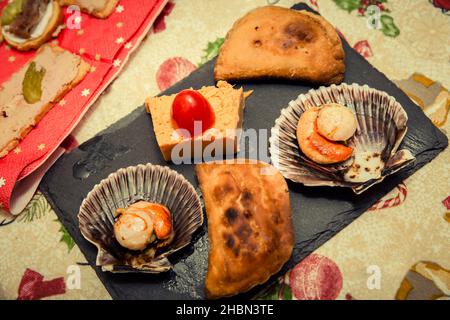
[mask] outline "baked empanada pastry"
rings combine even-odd
[[[206,296],[211,299],[226,297],[245,292],[257,285],[266,282],[273,274],[277,273],[290,257],[293,249],[294,237],[288,188],[284,179],[275,168],[265,163],[253,161],[250,163],[241,159],[241,165],[233,160],[220,163],[204,163],[196,166],[196,170],[206,207],[210,248],[205,288]]]
[[[228,81],[275,78],[310,82],[323,85],[338,84],[343,81],[345,72],[344,53],[340,38],[332,25],[320,16],[303,10],[299,11],[275,6],[267,6],[253,10],[237,21],[227,35],[217,60],[215,68],[215,81],[224,80]]]

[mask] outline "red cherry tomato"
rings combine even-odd
[[[198,92],[193,90],[184,90],[177,94],[172,105],[171,114],[173,119],[179,127],[188,130],[190,133],[191,137],[202,134],[205,131],[209,129],[214,125],[215,119],[214,111],[205,97]],[[201,130],[197,129],[198,132],[194,132],[194,126],[195,122],[201,122]]]

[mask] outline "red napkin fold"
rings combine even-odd
[[[39,300],[51,296],[60,294],[64,294],[66,291],[64,278],[62,277],[44,281],[44,276],[39,273],[35,271],[27,268],[24,274],[19,285],[18,294],[17,300]]]
[[[106,20],[97,19],[85,14],[81,14],[80,29],[65,29],[61,32],[56,40],[60,46],[72,52],[81,55],[93,68],[81,83],[72,90],[55,106],[51,110],[15,149],[5,157],[0,160],[0,209],[11,213],[11,196],[18,181],[27,177],[42,166],[75,127],[92,104],[120,72],[131,54],[148,33],[151,27],[168,0],[121,0],[116,8],[115,12]],[[22,53],[14,50],[4,43],[0,47],[0,83],[6,81],[36,54],[34,52]],[[2,0],[0,4],[0,10],[6,5],[7,0]],[[65,12],[66,20],[71,18],[71,13]]]

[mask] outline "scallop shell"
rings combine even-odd
[[[147,164],[121,169],[113,173],[96,185],[82,202],[78,216],[80,229],[83,236],[98,248],[98,252],[96,262],[97,266],[101,266],[103,271],[120,272],[133,272],[158,273],[168,271],[173,267],[167,257],[189,244],[195,231],[203,225],[203,213],[200,199],[193,186],[181,175],[175,171],[158,165]],[[174,237],[170,244],[162,248],[150,247],[144,251],[140,252],[131,251],[119,245],[114,236],[113,227],[115,220],[115,213],[118,208],[125,208],[140,200],[163,204],[171,211],[173,219]]]
[[[333,85],[329,87],[321,87],[316,90],[311,90],[306,94],[302,94],[295,100],[290,102],[287,108],[283,109],[280,115],[271,131],[270,144],[271,161],[286,179],[309,186],[334,186],[351,187],[354,192],[358,194],[381,181],[387,176],[405,167],[415,160],[410,151],[405,149],[397,150],[407,131],[407,114],[400,104],[391,96],[384,92],[371,88],[366,85],[350,84]],[[355,149],[352,158],[345,162],[331,165],[323,165],[315,163],[304,155],[299,148],[296,135],[297,123],[302,113],[308,108],[334,102],[346,106],[354,112],[357,118],[357,130],[354,136],[346,143]],[[377,175],[366,181],[353,181],[348,174],[355,159],[356,155],[368,155],[375,157],[379,156],[381,160]]]

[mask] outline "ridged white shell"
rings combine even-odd
[[[351,187],[355,193],[360,193],[383,180],[386,176],[403,168],[415,160],[408,150],[397,150],[407,131],[407,114],[400,104],[391,96],[384,92],[371,88],[366,85],[350,84],[345,84],[333,85],[329,87],[321,87],[316,90],[311,90],[306,94],[302,94],[281,111],[281,115],[276,121],[271,131],[270,144],[270,151],[272,163],[282,174],[287,179],[309,186],[338,186]],[[353,158],[343,163],[332,165],[319,165],[303,155],[298,145],[296,133],[298,120],[303,112],[308,108],[322,105],[327,103],[338,103],[348,107],[356,114],[358,124],[356,134],[347,143],[354,148],[354,154],[366,151],[379,153],[383,159],[384,164],[380,178],[358,183],[350,182],[343,177],[345,173],[353,162]]]
[[[105,271],[118,272],[135,272],[158,273],[170,270],[172,266],[167,257],[171,254],[181,249],[189,244],[195,231],[203,225],[203,213],[200,199],[194,188],[183,176],[167,167],[149,164],[145,164],[118,170],[96,185],[83,201],[78,215],[80,230],[84,237],[98,248],[98,252],[96,264]],[[120,246],[114,237],[113,226],[115,219],[114,214],[118,208],[124,208],[140,200],[164,204],[172,213],[175,236],[173,240],[168,246],[159,249],[151,248],[144,252],[133,252]]]

